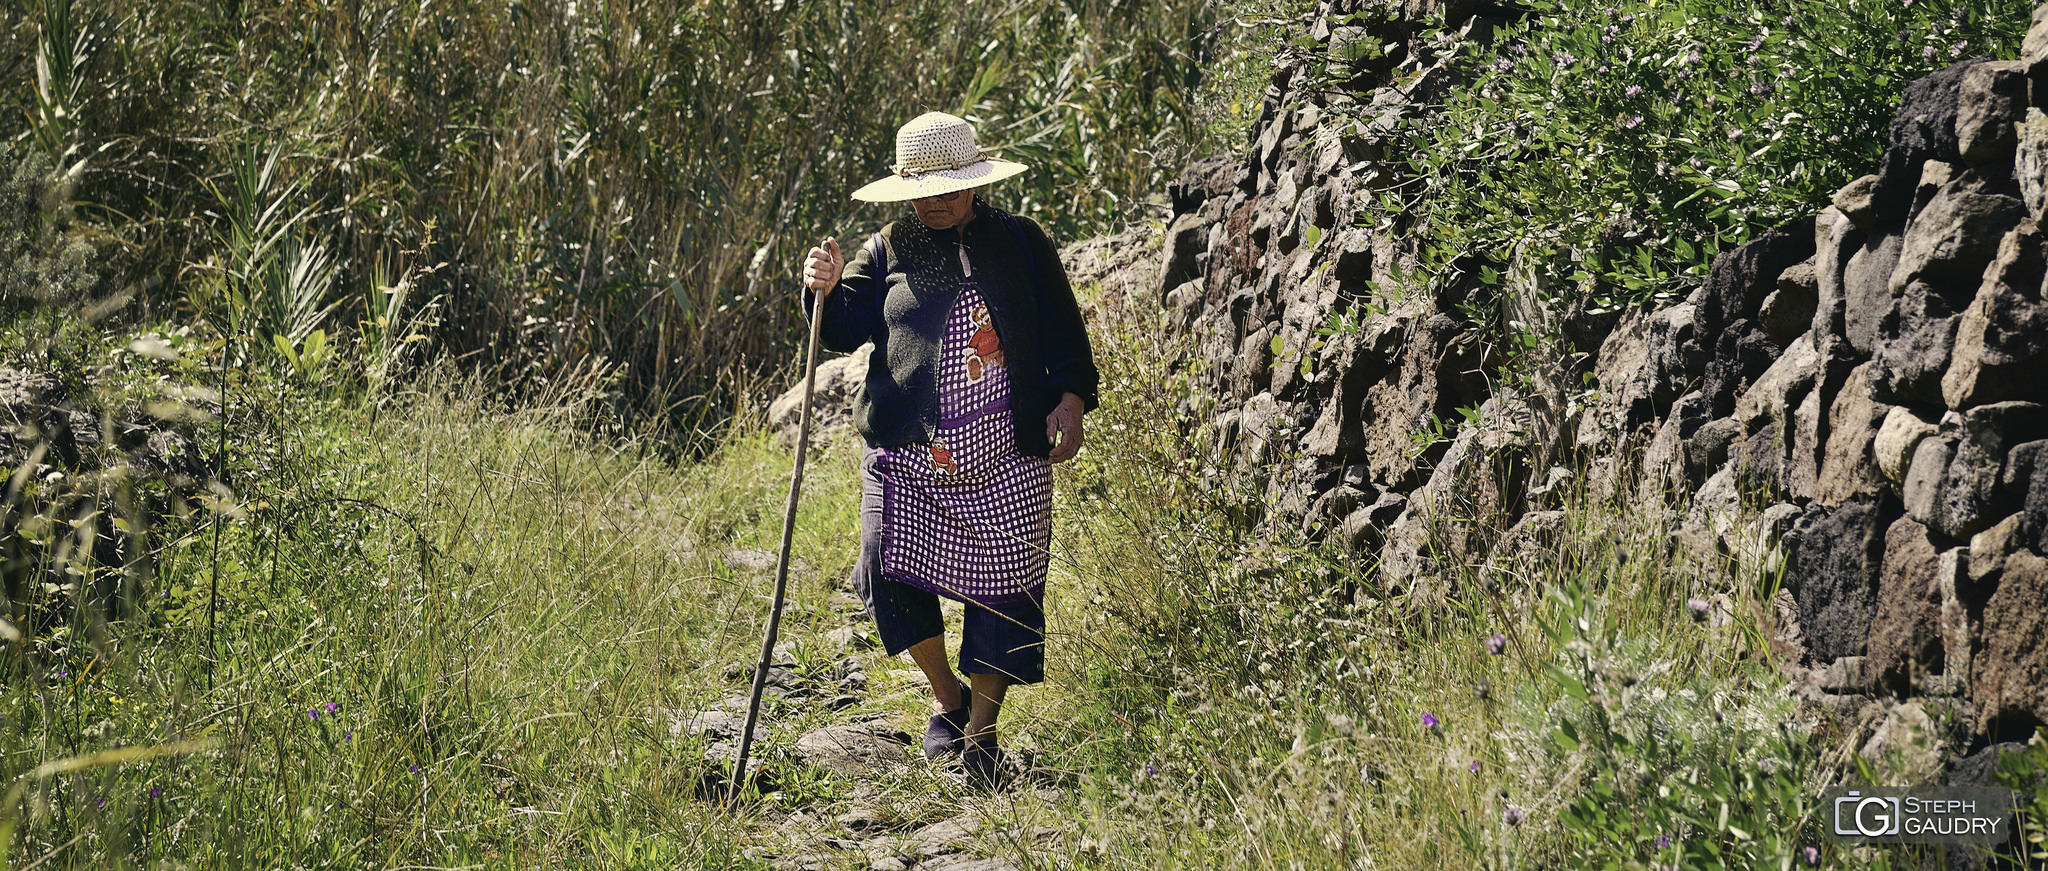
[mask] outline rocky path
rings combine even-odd
[[[1063,795],[1061,774],[1039,764],[1029,747],[1010,747],[1013,767],[1004,785],[992,791],[970,785],[957,761],[926,762],[917,745],[929,703],[921,675],[910,662],[882,656],[857,597],[844,589],[835,591],[815,626],[832,628],[806,633],[801,621],[787,621],[769,673],[749,768],[772,808],[745,847],[745,854],[777,868],[894,871],[995,871],[1033,866],[1033,858],[1061,855],[1069,833],[1052,823]],[[699,788],[709,799],[723,789],[745,718],[752,663],[734,663],[723,675],[734,693],[701,709],[675,712],[670,732],[678,741],[701,743],[709,772]],[[725,560],[738,571],[773,571],[773,556],[761,551],[734,551]]]

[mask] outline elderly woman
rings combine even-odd
[[[933,760],[957,752],[970,776],[993,784],[1004,766],[994,726],[1009,685],[1043,680],[1044,592],[1050,532],[1051,465],[1073,457],[1083,444],[1082,415],[1096,406],[1098,377],[1084,323],[1055,248],[1038,225],[995,209],[978,195],[980,186],[1027,171],[1023,165],[993,158],[977,146],[973,128],[962,118],[933,111],[907,122],[897,133],[895,174],[858,189],[855,200],[911,203],[915,220],[892,221],[845,261],[832,238],[809,251],[804,270],[806,288],[823,295],[823,345],[844,353],[873,342],[867,381],[856,402],[855,419],[864,440],[861,552],[852,578],[891,656],[907,650],[930,682],[935,700],[923,750]],[[958,663],[972,685],[961,683],[947,661],[940,595],[966,604]]]

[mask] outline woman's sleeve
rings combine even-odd
[[[871,237],[868,243],[863,244],[845,264],[838,285],[826,299],[821,330],[821,344],[828,350],[844,353],[851,353],[873,338],[880,310],[879,301],[885,289],[875,275],[875,246],[880,245],[878,237]],[[814,305],[814,292],[806,288],[805,303],[807,314]]]
[[[1057,391],[1071,393],[1081,398],[1087,411],[1098,407],[1099,373],[1095,365],[1084,319],[1058,253],[1043,230],[1029,218],[1017,217],[1025,229],[1026,242],[1030,245],[1044,285],[1039,295],[1039,320],[1042,356],[1047,370],[1047,385]]]

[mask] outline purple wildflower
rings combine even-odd
[[[331,701],[325,704],[324,708],[327,713],[338,713],[341,709],[341,705],[337,702]]]
[[[1527,55],[1528,51],[1526,44],[1522,43],[1515,43],[1510,46],[1510,52],[1518,57]]]
[[[1931,60],[1935,57],[1937,50],[1933,45],[1923,46],[1922,53],[1923,59]]]
[[[1578,60],[1575,56],[1567,52],[1560,52],[1554,55],[1553,59],[1556,64],[1561,67],[1568,67],[1576,64]]]
[[[317,720],[320,715],[320,709],[317,707],[307,709],[306,714],[310,720]]]
[[[106,805],[107,801],[105,798],[102,798],[97,801],[96,808],[99,809],[104,809]]]
[[[1469,769],[1471,773],[1475,774],[1479,773],[1482,764],[1477,760],[1472,760],[1469,765]]]
[[[1706,600],[1698,597],[1688,598],[1686,605],[1687,612],[1696,620],[1704,620],[1709,613],[1710,605]]]
[[[1637,113],[1628,116],[1624,116],[1618,120],[1619,126],[1623,129],[1632,129],[1639,125],[1644,119],[1643,114]]]
[[[1603,75],[1609,73],[1611,69],[1610,65],[1606,63],[1601,63],[1596,69],[1596,73]]]
[[[1519,825],[1527,816],[1526,811],[1518,807],[1510,806],[1505,809],[1503,819],[1505,823],[1511,826]]]
[[[1727,138],[1732,141],[1740,140],[1743,136],[1745,132],[1743,128],[1736,127],[1730,130],[1727,135]]]
[[[1789,15],[1783,19],[1781,23],[1783,27],[1790,28],[1795,25],[1796,21],[1794,17]]]
[[[1949,53],[1951,58],[1958,57],[1962,54],[1968,45],[1967,41],[1959,41],[1952,46]]]
[[[1681,62],[1687,66],[1697,65],[1702,61],[1702,57],[1698,51],[1692,51]]]
[[[1753,96],[1759,96],[1769,92],[1772,88],[1770,84],[1761,80],[1752,84],[1748,92]]]
[[[162,791],[160,787],[156,787],[152,786],[149,791],[149,796],[153,799],[162,797]]]
[[[1506,58],[1501,58],[1495,64],[1496,70],[1503,72],[1511,71],[1514,67],[1514,62]]]
[[[1145,766],[1143,772],[1146,777],[1157,776],[1157,769],[1152,763],[1148,761]]]
[[[1624,89],[1624,94],[1626,98],[1632,99],[1641,95],[1643,89],[1641,85],[1637,84],[1631,84]]]
[[[1766,39],[1766,35],[1760,33],[1747,45],[1746,50],[1752,52],[1756,51],[1762,46]]]
[[[1802,855],[1807,865],[1812,866],[1818,866],[1820,863],[1820,852],[1817,847],[1811,846],[1803,847]]]
[[[1612,44],[1619,31],[1619,25],[1610,25],[1602,30],[1600,37],[1601,44]]]
[[[418,774],[420,770],[416,764],[408,764],[408,772],[412,774]]]
[[[1655,844],[1658,849],[1668,848],[1671,843],[1671,837],[1667,834],[1660,833],[1656,839]]]
[[[1620,21],[1623,23],[1631,23],[1637,18],[1632,12],[1621,16]]]
[[[1424,711],[1421,715],[1421,721],[1423,726],[1433,730],[1439,728],[1440,722],[1437,717],[1428,711]]]
[[[352,741],[353,734],[352,730],[347,730],[344,734],[344,741],[347,742]]]
[[[1507,640],[1505,635],[1501,633],[1494,633],[1483,639],[1483,645],[1489,654],[1497,656],[1503,654]]]

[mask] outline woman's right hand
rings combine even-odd
[[[845,264],[835,238],[827,237],[819,245],[810,249],[805,262],[802,279],[806,287],[818,293],[821,297],[828,296],[839,280]]]

